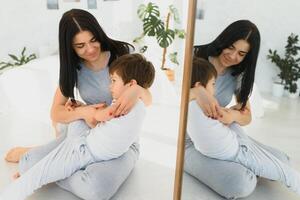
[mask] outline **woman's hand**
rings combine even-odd
[[[250,104],[248,100],[246,105],[242,110],[241,106],[242,108],[241,104],[237,104],[229,108],[234,112],[232,112],[233,114],[234,121],[238,123],[239,125],[243,126],[248,125],[251,121],[252,120]]]
[[[85,104],[83,102],[76,100],[77,101],[69,99],[68,100],[65,104],[65,108],[69,111],[71,111],[75,109],[77,107],[84,106]]]
[[[199,105],[203,112],[206,116],[211,118],[216,119],[221,115],[220,111],[220,107],[216,99],[202,86],[198,86],[191,89],[190,94],[190,100],[196,99],[197,104]]]
[[[140,92],[141,94],[140,87],[141,86],[136,85],[132,85],[122,93],[122,94],[117,100],[113,106],[114,109],[112,110],[113,116],[117,117],[121,115],[126,115],[132,108],[140,97]]]
[[[102,109],[97,109],[96,114],[95,112],[95,116],[94,116],[98,123],[99,122],[105,122],[110,120],[115,117],[113,116],[112,112],[115,108],[114,109],[114,105],[111,106],[107,107],[103,109],[101,108]]]

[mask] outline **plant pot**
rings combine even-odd
[[[298,87],[297,90],[295,93],[288,92],[288,95],[286,95],[290,98],[294,99],[300,96],[299,95],[300,90]]]
[[[174,81],[175,79],[175,74],[174,70],[170,69],[166,68],[168,69],[163,69],[163,70],[167,76],[169,81]]]
[[[272,86],[272,92],[273,96],[278,97],[282,97],[284,92],[284,85],[279,83],[275,83],[275,81]]]

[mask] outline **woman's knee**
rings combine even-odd
[[[130,150],[120,157],[116,159],[111,160],[92,164],[88,166],[85,170],[81,170],[77,172],[70,177],[64,180],[57,183],[60,187],[73,193],[83,199],[94,200],[106,200],[111,198],[117,191],[127,178],[133,169],[138,158],[138,148],[133,148],[133,146]]]
[[[87,190],[91,191],[90,194],[90,199],[93,200],[108,200],[112,198],[112,197],[117,191],[120,186],[120,184],[111,179],[99,180],[93,179],[95,180],[91,180],[92,182],[93,183],[89,184],[89,189]]]
[[[227,161],[223,161],[209,158],[203,155],[196,150],[192,147],[186,149],[184,169],[187,173],[195,177],[200,181],[205,184],[219,194],[227,199],[231,199],[242,198],[248,196],[253,192],[255,188],[257,183],[257,179],[255,175],[252,171],[237,163]]]
[[[224,187],[221,187],[219,191],[217,191],[219,194],[227,199],[232,199],[243,198],[249,196],[255,189],[257,183],[257,179],[253,172],[247,169],[243,171],[238,171],[237,173],[230,177],[228,177],[228,184],[224,185]]]
[[[111,198],[116,192],[119,187],[115,181],[111,179],[103,177],[104,178],[95,177],[95,174],[88,172],[90,171],[84,170],[85,171],[82,170],[75,173],[75,174],[68,178],[64,180],[57,182],[57,185],[83,199],[90,200],[107,200]]]

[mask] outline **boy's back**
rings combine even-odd
[[[237,136],[235,132],[231,128],[231,126],[227,126],[218,121],[205,116],[202,110],[199,106],[195,100],[189,103],[188,117],[187,128],[187,132],[191,138],[195,146],[195,148],[203,154],[210,157],[220,159],[226,159],[230,158],[235,155],[238,149],[238,145]]]
[[[141,131],[143,121],[145,117],[146,112],[144,103],[139,99],[130,112],[126,115],[118,118],[114,118],[108,121],[103,124],[98,124],[93,130],[92,128],[87,138],[87,144],[91,152],[96,160],[107,160],[121,156],[125,152],[127,151],[131,144],[138,141],[138,136]]]

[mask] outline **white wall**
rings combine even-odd
[[[300,18],[300,0],[247,0],[249,1],[241,0],[200,0],[198,6],[202,5],[205,10],[204,19],[196,21],[196,25],[195,44],[204,44],[211,41],[227,26],[234,21],[240,19],[248,19],[255,23],[259,29],[261,34],[261,45],[257,68],[256,78],[256,82],[261,92],[271,92],[272,77],[276,77],[277,71],[277,67],[265,58],[269,49],[278,49],[278,53],[283,53],[287,38],[291,32],[300,35],[300,26],[299,22]]]
[[[8,53],[19,55],[23,46],[27,47],[27,54],[32,53],[42,56],[53,51],[57,51],[58,47],[58,26],[60,18],[64,12],[74,7],[78,8],[87,9],[87,0],[81,0],[80,3],[67,3],[59,0],[59,10],[47,10],[47,0],[29,0],[25,1],[11,0],[9,1],[2,1],[0,8],[0,25],[1,29],[0,36],[1,45],[0,52],[0,61],[5,61],[9,60]],[[88,9],[97,19],[102,27],[109,36],[116,39],[127,41],[131,43],[133,39],[142,33],[142,24],[137,15],[137,8],[142,3],[148,3],[150,0],[129,0],[109,1],[97,0],[98,10]],[[153,0],[160,8],[162,17],[166,17],[168,6],[173,3],[179,10],[182,23],[176,28],[186,28],[186,12],[187,2],[179,0]],[[148,40],[150,46],[148,54],[151,54],[151,58],[158,58],[154,62],[159,68],[161,60],[162,49],[158,47],[154,40]],[[172,49],[179,51],[179,62],[183,63],[184,40],[180,40],[167,49],[170,53]],[[180,83],[182,72],[182,66],[177,66],[177,77]]]
[[[28,47],[28,52],[33,52],[38,53],[39,49],[40,48],[46,45],[51,45],[57,48],[58,44],[58,27],[59,21],[63,13],[73,7],[78,7],[83,9],[87,9],[87,5],[86,0],[83,0],[79,3],[62,3],[62,0],[59,0],[59,10],[48,10],[46,5],[47,1],[45,0],[27,0],[25,1],[13,0],[1,1],[0,12],[0,25],[1,29],[0,36],[1,43],[0,54],[0,60],[8,60],[7,53],[18,54],[24,46]],[[136,16],[136,10],[141,1],[137,0],[131,0],[109,1],[97,0],[98,8],[97,10],[87,10],[90,12],[96,17],[108,35],[114,38],[122,40],[130,41],[134,36],[138,35],[138,20]]]

